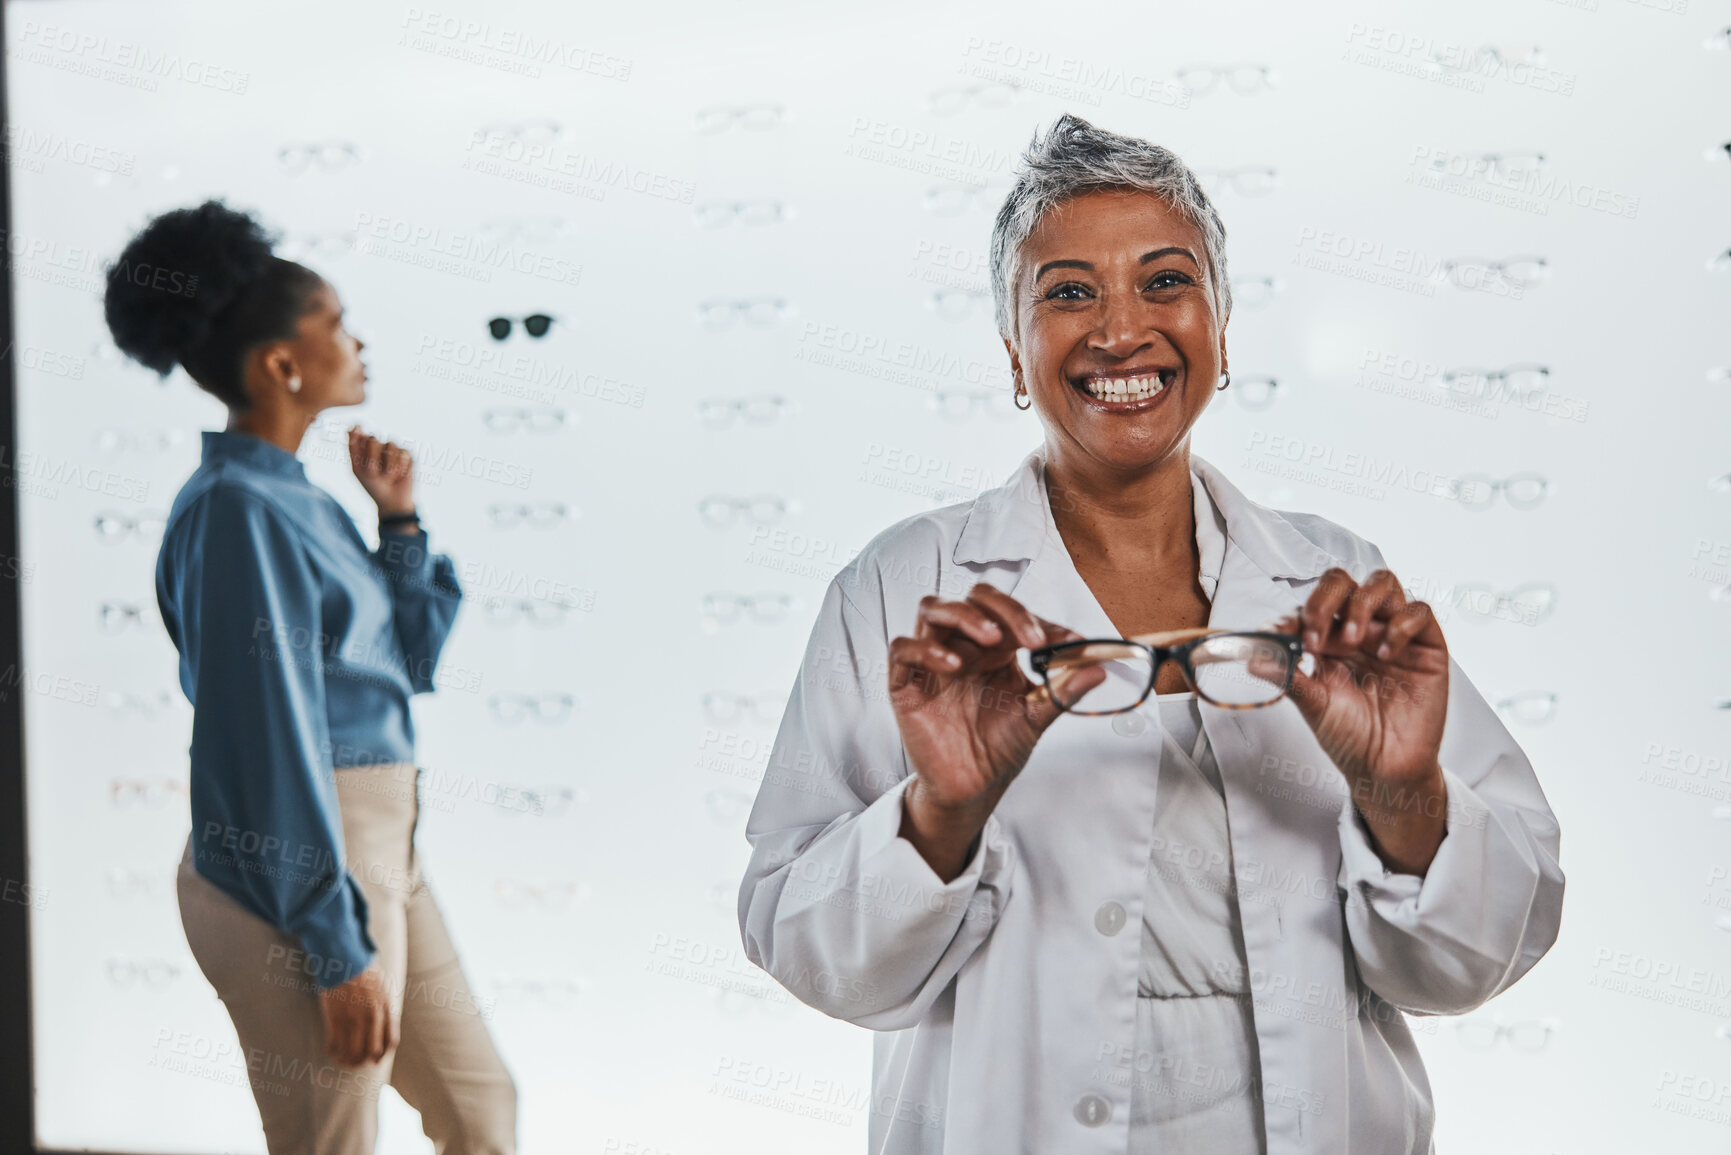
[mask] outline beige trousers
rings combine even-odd
[[[418,770],[410,763],[337,769],[335,773],[348,867],[367,899],[369,929],[400,1021],[399,1043],[382,1061],[356,1068],[339,1065],[326,1056],[323,1020],[317,990],[299,942],[247,910],[195,871],[190,838],[179,869],[177,889],[183,927],[194,958],[228,1010],[237,1033],[271,1155],[371,1155],[376,1142],[378,1093],[388,1083],[417,1111],[438,1155],[511,1155],[515,1148],[516,1091],[484,1024],[486,1009],[474,1000],[415,850]]]

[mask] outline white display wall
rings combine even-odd
[[[172,882],[186,830],[188,709],[152,595],[161,517],[223,412],[179,373],[164,382],[115,358],[101,325],[101,269],[150,215],[219,195],[285,232],[285,251],[328,276],[368,349],[370,401],[320,422],[301,451],[311,476],[371,525],[339,440],[349,421],[414,447],[433,547],[454,557],[469,598],[443,657],[440,692],[414,704],[427,782],[421,836],[441,903],[520,1096],[524,1153],[863,1151],[870,1077],[868,1033],[797,1004],[743,958],[735,914],[745,817],[826,581],[889,523],[1000,483],[1040,438],[1035,416],[1005,408],[1006,360],[990,318],[985,249],[1012,162],[1034,131],[1065,110],[1172,147],[1214,182],[1241,302],[1227,330],[1234,381],[1199,423],[1193,446],[1259,502],[1326,515],[1376,542],[1410,590],[1438,605],[1454,656],[1525,746],[1560,821],[1568,889],[1560,941],[1516,988],[1463,1019],[1414,1020],[1439,1105],[1439,1148],[1456,1152],[1723,1151],[1731,1146],[1731,660],[1731,256],[1731,6],[1678,0],[1422,4],[983,4],[377,5],[312,1],[287,7],[202,3],[12,3],[6,8],[17,325],[36,1079],[42,1144],[120,1151],[263,1151],[229,1020],[188,954]],[[1536,507],[1464,508],[1448,481],[1533,472],[1550,484]],[[380,1150],[427,1151],[412,1111],[388,1096]],[[557,318],[546,338],[490,339],[486,320],[541,311]],[[1463,369],[1510,369],[1516,386],[1462,403]],[[488,601],[537,602],[553,621],[495,618]],[[1250,408],[1258,375],[1278,381],[1267,406]],[[546,712],[507,720],[523,694]]]

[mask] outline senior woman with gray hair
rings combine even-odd
[[[1228,377],[1225,330],[1231,307],[1223,224],[1191,170],[1169,150],[1065,116],[1033,141],[994,225],[991,279],[1015,387],[1044,427],[1044,443],[1000,489],[890,526],[836,576],[827,591],[746,832],[753,849],[738,908],[747,955],[803,1002],[876,1033],[869,1131],[873,1155],[1144,1152],[1417,1153],[1432,1151],[1434,1108],[1406,1016],[1466,1013],[1513,984],[1550,948],[1560,920],[1559,830],[1526,756],[1457,665],[1429,605],[1408,599],[1376,546],[1321,517],[1260,507],[1188,447],[1190,431]]]

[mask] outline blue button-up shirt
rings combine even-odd
[[[156,572],[157,597],[164,621],[180,655],[179,680],[194,709],[190,793],[196,871],[259,917],[299,939],[320,988],[336,986],[367,966],[375,951],[362,890],[346,869],[334,770],[347,766],[414,761],[410,697],[433,689],[433,672],[463,596],[449,557],[429,554],[425,532],[384,534],[379,549],[370,551],[350,516],[328,493],[310,482],[295,455],[258,437],[236,432],[203,432],[203,462],[179,492],[169,514]]]

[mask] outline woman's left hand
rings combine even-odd
[[[1309,675],[1295,669],[1289,695],[1320,744],[1346,778],[1354,799],[1391,867],[1422,875],[1446,829],[1446,790],[1438,757],[1446,718],[1449,687],[1449,654],[1441,629],[1428,603],[1408,600],[1398,580],[1389,570],[1376,570],[1360,586],[1345,569],[1327,570],[1301,611],[1280,623],[1284,630],[1301,633],[1306,652],[1314,655],[1315,667]]]
[[[413,462],[409,451],[391,442],[382,441],[361,431],[357,424],[348,431],[349,449],[353,471],[363,487],[376,503],[381,517],[414,510],[413,489]]]

